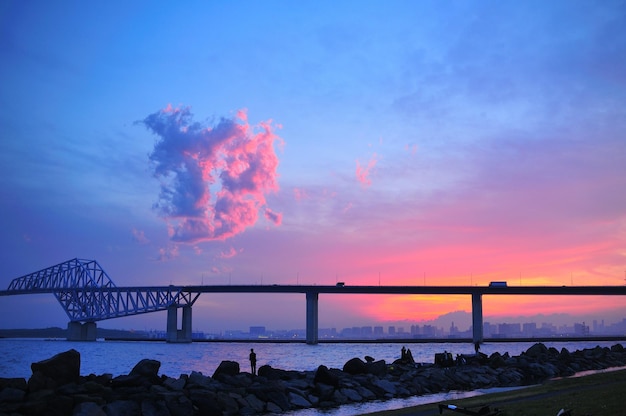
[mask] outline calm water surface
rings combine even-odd
[[[81,375],[110,373],[115,376],[129,373],[136,363],[145,358],[161,361],[160,374],[176,378],[195,370],[211,377],[222,360],[238,361],[242,371],[249,371],[248,355],[251,347],[255,349],[258,367],[267,364],[273,367],[287,370],[312,371],[322,364],[330,368],[342,368],[345,362],[354,357],[372,356],[377,360],[383,359],[389,363],[400,357],[401,346],[405,345],[410,348],[416,362],[432,363],[435,353],[446,351],[456,354],[470,354],[474,352],[473,344],[444,343],[410,344],[325,344],[311,345],[296,343],[277,344],[263,343],[208,343],[170,344],[163,342],[131,342],[115,341],[73,342],[62,340],[20,339],[0,339],[0,377],[20,377],[28,379],[31,375],[30,364],[49,358],[58,353],[73,349],[81,353]],[[456,392],[405,399],[346,406],[328,411],[323,414],[338,416],[354,415],[445,400],[450,400],[484,393],[484,391]],[[481,352],[489,355],[496,352],[518,355],[535,343],[502,343],[492,342],[481,345]],[[587,342],[543,342],[547,347],[566,348],[571,351],[587,348],[611,346],[617,342]],[[319,410],[293,412],[301,416],[320,414]]]

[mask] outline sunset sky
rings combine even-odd
[[[626,4],[622,1],[247,1],[179,2],[7,1],[0,3],[0,255],[2,290],[12,279],[75,257],[97,260],[117,285],[252,284],[448,285],[485,285],[494,280],[506,280],[511,285],[626,285]],[[319,325],[323,328],[433,319],[442,314],[471,308],[470,298],[321,295]],[[263,325],[271,329],[304,328],[305,296],[202,295],[194,309],[194,329],[213,331]],[[625,298],[485,297],[483,311],[489,320],[567,313],[580,321],[606,317],[608,323],[626,318]],[[53,295],[0,297],[0,328],[66,326],[67,317]],[[165,329],[164,312],[98,323],[104,328]]]

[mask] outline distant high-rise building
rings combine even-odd
[[[589,335],[589,326],[585,325],[585,322],[581,323],[575,323],[574,326],[574,334],[578,336],[585,336]]]
[[[435,326],[429,325],[424,325],[422,331],[422,335],[423,333],[424,337],[431,338],[436,336],[437,334],[437,329]]]
[[[388,329],[388,335],[391,336],[395,336],[396,332],[396,330],[395,326],[389,326]]]
[[[266,328],[263,326],[252,326],[250,327],[249,328],[249,332],[251,337],[260,337],[265,335],[266,333]]]
[[[524,323],[522,329],[522,331],[523,335],[528,336],[532,336],[536,333],[537,329],[537,326],[535,322],[531,322],[529,323]]]

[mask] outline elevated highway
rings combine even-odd
[[[96,321],[167,310],[167,342],[191,342],[192,306],[202,293],[213,293],[304,294],[306,299],[306,341],[310,344],[318,343],[318,304],[320,294],[419,295],[469,295],[472,300],[473,342],[483,342],[483,330],[482,295],[584,296],[626,296],[626,286],[401,286],[301,285],[238,285],[132,286],[124,287],[116,286],[95,260],[72,259],[66,262],[14,279],[6,290],[0,291],[0,296],[7,296],[49,293],[55,295],[70,319],[68,339],[95,340]],[[177,328],[177,310],[182,307],[182,329]]]

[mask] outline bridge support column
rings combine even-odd
[[[96,339],[97,327],[95,322],[87,322],[82,324],[79,322],[69,322],[67,330],[67,340],[72,341],[95,341]]]
[[[191,306],[183,306],[182,325],[182,329],[178,330],[178,308],[176,305],[168,307],[166,339],[166,342],[173,343],[187,343],[192,342],[192,315]]]
[[[483,342],[483,322],[482,299],[482,295],[479,293],[472,293],[472,317],[473,339],[474,344]]]
[[[316,291],[315,293],[307,292],[306,295],[306,343],[311,345],[318,344],[318,301],[319,295]]]

